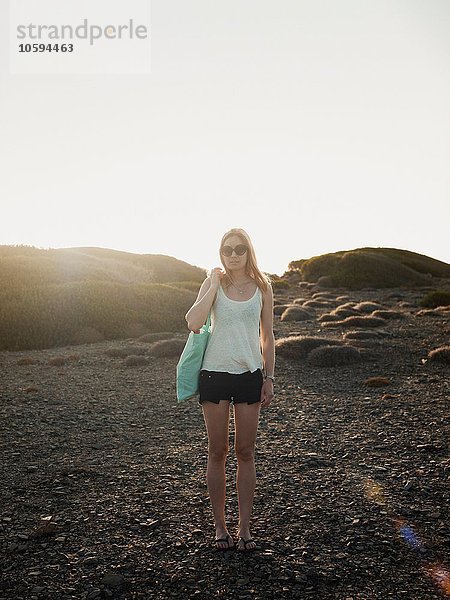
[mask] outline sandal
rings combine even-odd
[[[241,552],[248,552],[253,551],[258,549],[257,545],[256,547],[256,542],[251,538],[250,538],[247,540],[246,541],[243,537],[240,537],[238,542],[242,541],[244,545],[244,548],[240,548],[238,543],[238,550]],[[255,545],[254,547],[248,548],[247,549],[247,544],[250,543],[254,543]]]
[[[230,534],[227,534],[224,538],[216,539],[215,538],[216,547],[217,545],[217,550],[225,551],[234,547],[234,544],[233,539]],[[227,543],[227,547],[223,547],[216,544],[219,542],[225,542]]]

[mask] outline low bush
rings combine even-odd
[[[318,347],[311,351],[307,357],[307,361],[310,365],[322,367],[341,366],[361,362],[361,355],[358,349],[352,346],[328,345]]]
[[[439,306],[446,306],[450,305],[450,291],[437,290],[429,293],[420,300],[419,305],[426,308],[436,308]]]
[[[366,313],[370,313],[374,311],[382,308],[382,306],[378,303],[376,302],[364,301],[358,303],[354,305],[354,309],[360,312]]]
[[[154,357],[179,357],[183,351],[186,341],[187,340],[177,339],[173,338],[156,342],[149,347],[148,354]]]
[[[37,364],[40,362],[36,359],[31,357],[25,357],[18,359],[16,364],[21,366],[24,365],[32,365]]]
[[[378,332],[374,331],[368,331],[360,330],[362,331],[347,332],[342,336],[344,337],[342,338],[351,340],[355,339],[357,340],[374,339],[379,339],[380,336],[379,336]]]
[[[331,326],[354,327],[379,327],[385,325],[386,321],[382,319],[376,317],[368,316],[350,316],[341,321],[323,323],[323,326]]]
[[[434,362],[441,362],[446,364],[450,364],[450,345],[445,345],[447,346],[442,346],[437,348],[433,350],[428,353],[428,359]]]
[[[125,358],[124,363],[127,366],[143,366],[148,364],[148,359],[143,356],[135,355],[130,355]]]
[[[351,308],[336,308],[331,314],[335,315],[342,319],[343,319],[349,316],[357,316],[359,312]]]
[[[342,316],[337,315],[332,313],[325,313],[318,318],[319,323],[333,321],[338,321],[342,319]]]
[[[57,356],[59,357],[53,357],[48,360],[48,364],[52,366],[62,366],[67,363],[65,357],[61,356]]]
[[[276,306],[274,306],[274,315],[281,315],[285,310],[291,306],[290,304],[279,304]]]
[[[331,304],[329,301],[321,300],[309,300],[305,302],[301,305],[305,308],[324,309],[330,308]]]
[[[312,299],[320,299],[335,300],[335,296],[333,293],[327,292],[314,292],[316,293],[312,294]]]
[[[314,315],[309,311],[305,310],[302,308],[295,306],[290,306],[282,313],[281,317],[281,321],[304,321],[313,319]]]
[[[339,340],[333,340],[326,338],[318,338],[306,336],[289,336],[291,337],[282,338],[276,341],[275,345],[277,354],[284,357],[294,359],[304,359],[315,348],[326,345],[342,345],[343,342]]]
[[[405,314],[400,311],[392,310],[388,309],[390,310],[376,310],[371,313],[371,316],[386,319],[401,319],[405,318]]]

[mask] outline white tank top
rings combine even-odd
[[[263,368],[263,362],[260,344],[260,319],[262,304],[262,293],[258,286],[252,298],[246,301],[235,301],[227,297],[220,284],[211,311],[211,332],[201,369],[239,374],[249,371],[253,372]]]

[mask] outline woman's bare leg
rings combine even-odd
[[[202,408],[208,436],[207,486],[212,507],[216,531],[216,538],[223,538],[228,534],[225,519],[226,474],[225,469],[226,459],[229,447],[229,401],[223,400],[216,404],[205,400],[202,404]],[[228,548],[228,542],[218,542],[218,548]]]
[[[258,402],[251,404],[245,402],[234,405],[235,431],[235,450],[238,463],[238,469],[236,482],[238,495],[239,515],[239,530],[238,535],[246,540],[251,537],[250,530],[250,521],[256,484],[255,451],[255,446],[260,410],[260,403]],[[255,547],[254,542],[246,545],[246,550]],[[240,547],[245,550],[244,545],[240,541]]]

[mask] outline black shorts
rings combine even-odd
[[[200,370],[199,385],[200,396],[198,402],[209,401],[219,405],[220,400],[233,400],[234,404],[246,402],[249,404],[260,402],[261,398],[261,392],[263,381],[262,370],[258,369],[253,372],[247,371],[241,374],[233,374],[226,372],[221,372],[204,370]]]

